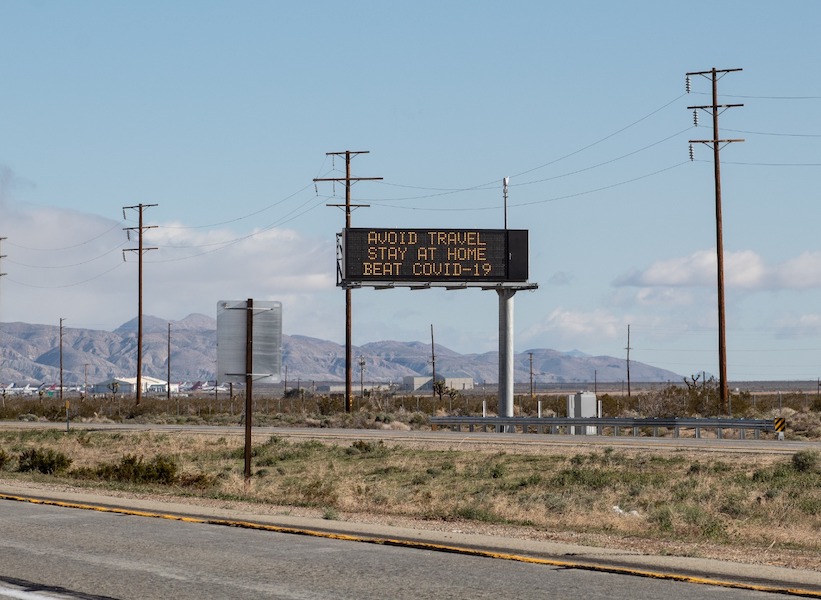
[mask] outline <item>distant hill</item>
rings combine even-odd
[[[171,362],[171,380],[176,381],[214,380],[216,369],[216,319],[202,314],[192,314],[179,321],[170,321],[147,315],[143,317],[143,373],[164,380],[167,376],[167,359],[170,322]],[[67,386],[98,382],[115,376],[133,376],[136,371],[137,319],[133,319],[111,332],[63,327],[63,381]],[[54,325],[35,325],[23,323],[0,323],[0,385],[52,383],[59,381],[59,327]],[[624,359],[605,356],[590,356],[579,351],[563,352],[546,349],[531,349],[515,355],[514,380],[520,382],[530,381],[530,353],[535,382],[544,383],[587,383],[596,378],[603,383],[626,380],[626,363]],[[365,362],[364,376],[367,381],[397,382],[407,375],[431,375],[430,346],[419,342],[379,341],[353,348],[354,362],[353,368],[358,379],[360,356]],[[334,342],[298,335],[283,335],[283,362],[289,381],[345,381],[345,347]],[[455,377],[471,377],[478,383],[495,383],[498,378],[498,353],[460,354],[438,344],[436,350],[436,375]],[[631,382],[679,381],[681,377],[675,373],[631,360]]]

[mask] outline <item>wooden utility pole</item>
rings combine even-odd
[[[7,255],[0,254],[0,269],[2,266],[2,259],[7,257],[5,256]],[[0,280],[2,280],[2,277],[6,275],[6,273],[2,272],[1,268],[0,270]],[[1,247],[3,241],[7,239],[6,237],[0,237],[0,245]],[[0,370],[0,376],[2,375],[2,370]],[[0,383],[2,381],[2,377],[0,377]],[[0,361],[0,365],[2,365],[2,361]]]
[[[720,151],[722,147],[734,142],[743,142],[743,139],[720,139],[719,132],[718,117],[720,113],[729,108],[740,107],[744,104],[718,104],[718,96],[717,85],[718,79],[727,73],[741,71],[741,68],[718,70],[714,68],[708,71],[694,72],[687,73],[687,91],[690,91],[689,77],[695,75],[703,76],[711,80],[712,94],[712,104],[702,106],[689,106],[688,109],[694,110],[694,123],[697,123],[697,110],[704,110],[712,115],[713,137],[709,140],[690,140],[690,144],[699,143],[712,146],[714,162],[716,229],[718,320],[718,342],[720,397],[721,405],[726,414],[729,410],[729,392],[727,378],[725,299],[724,286],[723,235],[720,168]]]
[[[339,152],[328,152],[325,156],[345,156],[346,170],[346,177],[318,178],[313,179],[314,183],[327,181],[336,182],[345,182],[345,204],[330,204],[326,206],[345,208],[345,229],[351,228],[351,209],[370,206],[365,204],[351,204],[351,188],[352,182],[371,180],[382,180],[382,177],[351,177],[351,159],[356,155],[369,153],[369,151],[353,151],[347,150]],[[351,287],[345,287],[346,301],[346,377],[345,412],[352,412],[352,328]]]
[[[168,325],[167,346],[167,392],[166,397],[170,402],[171,394],[171,324],[169,321]]]
[[[533,353],[529,351],[529,356],[530,378],[530,399],[532,404],[534,399],[533,380]]]
[[[627,336],[627,345],[626,349],[627,353],[626,361],[627,383],[627,395],[629,399],[631,396],[631,389],[630,366],[630,349],[631,351],[630,342],[630,326],[628,323]]]
[[[431,324],[431,353],[432,375],[432,395],[435,399],[436,393],[436,379],[435,356],[434,328],[433,324]]]
[[[60,384],[59,397],[61,404],[63,401],[63,323],[66,318],[59,318],[59,371],[60,369],[59,378]]]
[[[153,228],[157,226],[143,226],[143,213],[145,208],[158,206],[155,204],[139,204],[139,205],[123,207],[123,218],[126,218],[125,211],[129,209],[134,209],[138,211],[139,219],[137,227],[124,228],[130,241],[130,231],[138,231],[138,248],[123,249],[123,257],[125,261],[125,252],[137,252],[138,256],[138,323],[137,346],[137,364],[136,387],[136,405],[140,405],[142,394],[142,370],[143,300],[143,257],[144,253],[150,250],[157,250],[156,246],[148,248],[143,246],[143,234],[145,229]]]

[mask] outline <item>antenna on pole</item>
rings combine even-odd
[[[508,193],[509,177],[503,177],[503,189],[504,211],[504,229],[508,229],[507,218],[507,205]]]

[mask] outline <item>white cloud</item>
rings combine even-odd
[[[690,290],[679,288],[664,287],[662,288],[641,288],[637,290],[630,296],[629,305],[636,304],[646,309],[650,309],[656,307],[667,309],[674,307],[688,306],[696,302],[696,297]]]
[[[821,335],[821,314],[815,314],[787,315],[779,319],[775,324],[776,337],[783,339],[790,339],[812,337]]]
[[[821,252],[817,251],[813,252],[805,252],[798,256],[785,262],[776,269],[774,278],[782,288],[796,289],[800,290],[814,288],[821,288]]]
[[[715,252],[699,251],[688,256],[669,259],[655,262],[643,271],[635,271],[621,276],[615,280],[614,285],[621,286],[655,287],[660,286],[676,287],[709,285],[715,282],[716,257]]]
[[[0,164],[0,208],[5,207],[12,199],[14,191],[18,189],[25,189],[35,187],[32,183],[18,176],[12,169],[5,165]]]
[[[558,286],[563,286],[571,284],[574,278],[572,274],[564,271],[560,271],[555,273],[549,277],[548,282],[549,285]]]
[[[736,289],[753,291],[766,290],[800,290],[821,287],[821,252],[807,252],[779,264],[767,265],[762,257],[754,251],[725,252],[725,283],[728,290]],[[697,251],[687,256],[657,261],[643,270],[636,270],[618,277],[613,283],[618,287],[628,286],[652,288],[716,287],[716,255],[715,250]]]
[[[587,312],[570,310],[559,307],[553,310],[546,318],[530,327],[521,334],[523,343],[533,342],[537,340],[552,340],[548,347],[558,348],[568,343],[572,343],[577,345],[594,344],[603,340],[612,340],[624,335],[629,318],[622,316],[618,316],[604,310],[599,309]]]
[[[177,226],[162,226],[145,230],[143,260],[143,313],[176,320],[194,312],[215,316],[217,300],[249,298],[284,301],[284,319],[298,319],[300,332],[320,331],[323,327],[311,327],[318,311],[316,294],[336,291],[334,277],[335,261],[333,244],[286,230],[257,231],[240,239],[228,229],[188,229]],[[1,279],[0,321],[51,323],[65,317],[69,326],[112,329],[137,316],[138,253],[122,251],[139,248],[136,236],[128,242],[122,227],[131,225],[56,207],[16,209],[0,205],[0,219],[7,237],[1,248],[6,257],[0,266],[7,275]]]

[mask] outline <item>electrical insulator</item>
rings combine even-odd
[[[690,161],[694,161],[694,151],[693,146],[691,143],[689,146],[689,155]]]
[[[691,90],[691,82],[690,77],[688,74],[686,77],[686,93],[688,93],[689,94]]]
[[[698,113],[697,109],[694,109],[693,112],[693,118],[694,126],[698,127]]]

